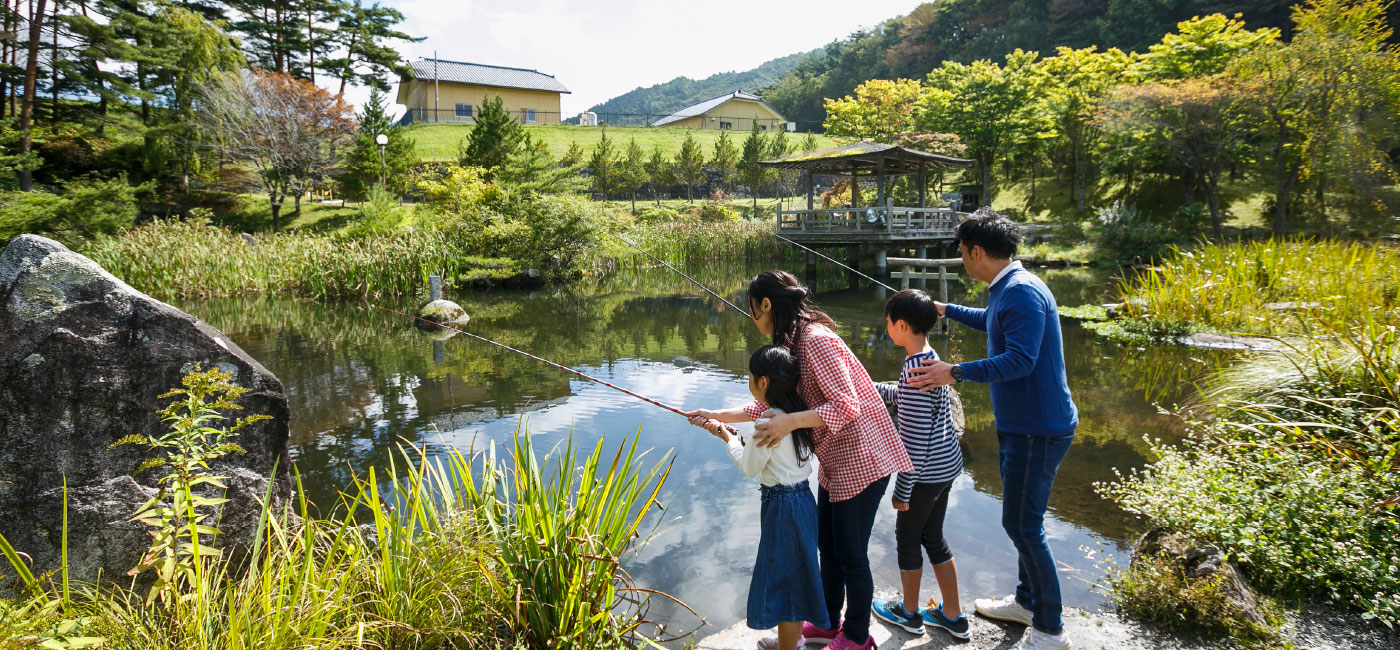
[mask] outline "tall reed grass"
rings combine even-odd
[[[674,263],[680,261],[718,263],[777,260],[792,256],[789,246],[773,237],[772,223],[767,220],[710,223],[695,221],[676,221],[639,225],[623,234],[633,243],[656,256]],[[599,248],[595,258],[606,258],[624,266],[651,265],[653,261],[624,244],[611,242]]]
[[[1155,323],[1167,329],[1178,327],[1245,333],[1275,335],[1305,332],[1314,319],[1323,318],[1352,322],[1377,312],[1387,312],[1400,306],[1400,251],[1386,244],[1295,239],[1206,245],[1193,249],[1176,249],[1159,266],[1127,275],[1118,288],[1125,317]]]
[[[259,294],[284,294],[320,298],[372,298],[412,295],[426,287],[428,275],[440,274],[448,287],[480,277],[514,273],[514,264],[506,259],[477,257],[468,240],[437,228],[399,229],[352,238],[297,232],[263,235],[248,243],[237,233],[199,220],[169,220],[154,221],[95,242],[82,252],[120,279],[157,298],[189,298]]]
[[[582,460],[570,441],[555,457],[536,458],[528,432],[520,431],[506,459],[489,452],[472,456],[455,450],[404,449],[388,468],[358,477],[332,518],[317,518],[302,498],[295,514],[264,507],[251,564],[241,568],[223,558],[180,598],[149,604],[137,593],[112,585],[60,588],[46,576],[31,575],[23,558],[0,537],[0,548],[23,586],[22,599],[0,603],[0,646],[78,647],[70,639],[122,650],[267,650],[317,648],[462,648],[581,649],[633,647],[650,642],[639,633],[645,616],[646,591],[633,585],[621,565],[622,557],[649,537],[643,528],[670,466],[663,459],[649,466],[641,462],[635,436],[608,459],[601,440]]]

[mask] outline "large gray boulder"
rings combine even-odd
[[[278,503],[290,496],[287,399],[280,381],[221,333],[192,316],[138,292],[88,259],[47,238],[25,235],[11,241],[0,255],[0,535],[32,558],[36,573],[58,568],[62,488],[66,476],[68,490],[70,574],[75,579],[129,582],[125,575],[151,541],[141,526],[127,520],[152,493],[157,470],[132,480],[131,474],[149,452],[140,446],[108,447],[129,434],[158,434],[168,429],[154,413],[169,401],[157,399],[198,364],[231,372],[233,382],[250,390],[240,399],[241,415],[264,414],[272,417],[244,428],[236,440],[248,453],[226,456],[215,469],[229,477],[228,499],[218,526],[226,533],[216,544],[237,555],[254,538],[261,498],[271,479]],[[0,563],[0,575],[13,575],[8,566]],[[0,584],[0,595],[14,587]]]

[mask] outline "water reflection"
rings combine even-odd
[[[438,441],[465,449],[508,442],[523,418],[545,449],[572,432],[584,445],[641,431],[643,447],[674,451],[677,461],[662,499],[665,507],[660,537],[631,558],[632,576],[698,607],[713,625],[725,626],[742,617],[749,571],[758,538],[758,485],[735,471],[719,443],[673,414],[503,350],[458,335],[435,344],[396,316],[356,303],[312,303],[278,299],[228,299],[178,305],[221,329],[283,380],[292,405],[293,454],[312,502],[333,506],[336,488],[370,465],[386,465],[399,442]],[[572,288],[454,296],[472,317],[470,330],[681,407],[734,405],[745,401],[745,371],[750,351],[768,342],[747,320],[663,268],[626,271]],[[1091,338],[1077,323],[1065,321],[1066,363],[1083,424],[1056,483],[1047,530],[1065,578],[1065,602],[1087,608],[1102,604],[1088,584],[1102,575],[1079,548],[1099,542],[1115,550],[1132,534],[1133,519],[1095,496],[1091,484],[1143,463],[1143,436],[1170,438],[1180,435],[1178,422],[1150,404],[1148,387],[1169,372],[1174,387],[1217,359],[1182,350],[1129,348]],[[959,560],[966,597],[1004,594],[1015,585],[1015,552],[1001,530],[995,430],[986,386],[962,387],[969,423],[966,446],[967,473],[954,486],[946,531]],[[817,300],[840,324],[840,333],[876,380],[896,378],[904,355],[884,337],[883,290],[863,285],[851,288],[845,274],[831,271],[816,278]],[[1101,302],[1110,274],[1084,270],[1042,271],[1062,304]],[[891,590],[898,580],[893,548],[893,510],[878,516],[870,553],[878,584]],[[934,336],[934,345],[946,358],[969,359],[984,356],[985,337],[955,325],[949,334]],[[697,270],[698,279],[735,301],[757,268]],[[981,287],[953,286],[953,300],[985,304]],[[678,610],[659,608],[665,618],[684,619]],[[1162,392],[1166,404],[1190,396]],[[391,309],[410,310],[411,304],[388,304]]]

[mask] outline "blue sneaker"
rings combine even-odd
[[[896,599],[883,603],[877,602],[872,604],[872,612],[880,619],[913,634],[920,635],[924,634],[924,620],[918,615],[911,615],[905,612],[902,599]]]
[[[969,623],[965,615],[959,616],[956,620],[950,619],[943,614],[941,604],[936,607],[928,607],[923,609],[921,613],[922,621],[925,625],[944,629],[953,636],[960,639],[970,639]]]

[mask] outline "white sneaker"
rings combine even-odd
[[[778,650],[779,646],[777,637],[763,637],[757,643],[758,650]],[[799,637],[797,642],[796,647],[800,649],[805,647],[806,643],[806,639],[803,637]]]
[[[978,599],[974,601],[975,612],[988,618],[1018,623],[1029,627],[1032,623],[1032,613],[1017,602],[1014,595],[1010,595],[1001,599]]]
[[[1067,634],[1063,633],[1057,636],[1053,636],[1031,628],[1011,650],[1070,650],[1073,645]]]

